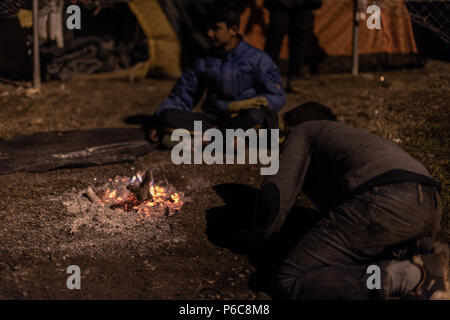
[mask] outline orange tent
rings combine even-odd
[[[404,56],[415,57],[418,51],[415,42],[409,13],[403,1],[395,0],[384,0],[381,9],[381,29],[368,29],[364,21],[360,22],[359,46],[358,51],[361,56],[367,55],[372,56],[376,55],[385,57],[390,56]],[[312,56],[319,54],[330,57],[350,57],[352,53],[353,0],[338,0],[328,1],[324,0],[321,8],[313,12],[314,18],[313,29],[316,45],[308,44],[307,55]],[[253,8],[247,7],[241,17],[241,32],[249,43],[263,50],[266,40],[263,30],[268,26],[270,19],[269,11],[263,7],[263,0],[255,0],[256,4]],[[251,25],[252,10],[263,10],[265,26],[256,24]],[[280,59],[289,59],[288,44],[288,38],[286,34],[280,53]]]

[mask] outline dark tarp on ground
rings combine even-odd
[[[9,140],[0,140],[0,174],[19,172],[41,172],[59,168],[82,167],[115,163],[135,160],[139,156],[144,155],[154,150],[157,146],[148,142],[145,138],[145,133],[138,128],[109,128],[82,131],[50,132],[38,133]]]

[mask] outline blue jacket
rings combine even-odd
[[[163,110],[172,109],[187,111],[192,110],[202,97],[204,90],[208,89],[206,98],[202,107],[205,112],[219,114],[225,112],[229,103],[233,101],[266,96],[270,109],[278,111],[285,106],[285,94],[279,69],[265,52],[254,47],[247,43],[241,38],[240,44],[223,58],[208,57],[196,60],[194,68],[187,70],[177,82],[168,97],[158,108],[156,115],[160,114]]]

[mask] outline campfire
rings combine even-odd
[[[116,176],[100,187],[95,190],[91,187],[88,187],[86,194],[90,201],[98,205],[112,209],[120,209],[127,213],[134,213],[138,215],[136,220],[145,219],[154,216],[170,216],[178,213],[183,205],[183,193],[176,191],[174,187],[170,185],[164,176],[164,181],[155,182],[152,172],[142,171],[130,178],[125,176]]]

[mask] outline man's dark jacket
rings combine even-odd
[[[415,159],[395,143],[364,130],[333,121],[310,121],[297,126],[289,135],[281,150],[279,169],[277,174],[266,178],[263,183],[262,188],[268,185],[277,189],[280,196],[278,215],[275,222],[266,234],[271,233],[279,228],[302,190],[321,211],[327,212],[344,201],[362,192],[378,186],[404,182],[416,182],[424,185],[435,186],[440,192],[440,183],[435,180],[422,163]]]

